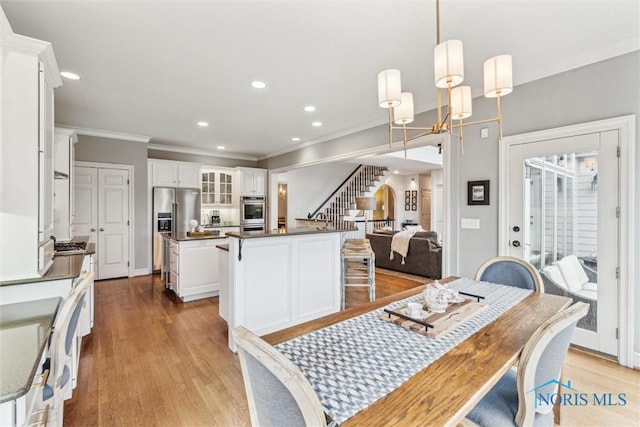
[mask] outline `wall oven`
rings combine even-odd
[[[262,196],[242,196],[240,203],[240,221],[241,229],[251,229],[255,230],[260,228],[264,229],[265,221],[265,215],[266,211],[265,206],[265,198]]]

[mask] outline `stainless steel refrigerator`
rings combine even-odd
[[[163,261],[163,250],[161,232],[174,232],[183,233],[190,230],[189,222],[195,219],[199,224],[201,213],[201,191],[197,188],[185,188],[153,187],[153,213],[152,219],[153,229],[152,233],[153,251],[152,257],[153,261],[153,272],[160,271]]]

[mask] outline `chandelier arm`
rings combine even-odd
[[[409,142],[422,137],[430,135],[434,133],[432,130],[428,130],[430,131],[426,132],[407,138],[407,142]]]
[[[466,126],[492,122],[496,121],[500,121],[500,117],[494,117],[496,118],[484,119],[486,120],[481,120],[470,122],[468,122],[457,124],[452,125],[452,128],[460,128]]]
[[[404,129],[409,130],[429,130],[433,129],[430,127],[423,127],[397,126],[393,126],[392,129],[395,130],[400,130]]]
[[[391,149],[392,145],[392,134],[393,126],[392,113],[391,102],[389,102],[389,108],[388,106],[389,116],[389,146]]]
[[[462,119],[459,119],[460,134],[459,138],[460,144],[460,154],[463,155],[464,153],[464,135],[463,131],[464,127],[463,126]]]

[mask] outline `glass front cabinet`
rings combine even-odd
[[[221,171],[206,171],[202,173],[202,205],[232,205],[233,201],[233,181],[232,174]]]

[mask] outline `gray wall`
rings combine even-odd
[[[624,55],[518,86],[503,101],[504,136],[507,136],[632,114],[636,115],[636,141],[635,164],[640,166],[640,120],[640,51]],[[460,218],[478,218],[482,227],[478,230],[460,229],[454,230],[454,241],[465,242],[452,249],[459,254],[459,271],[450,273],[471,277],[482,261],[498,254],[498,160],[497,129],[495,124],[489,124],[465,129],[465,151],[462,157],[456,146],[451,150],[452,158],[449,166],[453,177],[453,205],[458,214],[446,220],[459,224]],[[259,162],[263,168],[278,168],[302,164],[315,160],[343,155],[368,147],[379,146],[387,141],[387,130],[385,125],[378,127]],[[490,179],[490,206],[466,206],[466,181]],[[474,99],[474,120],[495,116],[495,101],[482,97]],[[636,301],[635,324],[640,326],[640,285],[634,282]],[[420,124],[434,123],[436,113],[432,111],[417,116],[415,123]],[[640,213],[640,185],[636,185],[635,211]],[[487,139],[479,139],[480,127],[488,127],[491,136]],[[637,353],[640,349],[640,328],[636,327],[635,348]],[[640,266],[640,250],[636,250],[635,260],[631,260],[632,265]],[[640,167],[635,167],[635,183],[640,182]],[[640,242],[640,227],[636,226],[635,242]],[[639,273],[636,266],[636,278]]]
[[[198,163],[208,166],[231,167],[241,166],[246,167],[257,167],[257,161],[249,160],[243,160],[226,158],[210,156],[198,155],[160,150],[148,149],[148,159],[157,159],[179,161]]]
[[[135,249],[133,264],[135,269],[146,269],[148,262],[148,240],[149,242],[147,195],[147,145],[142,143],[91,136],[79,135],[75,148],[75,161],[80,161],[132,165],[134,169],[134,230],[133,234]]]

